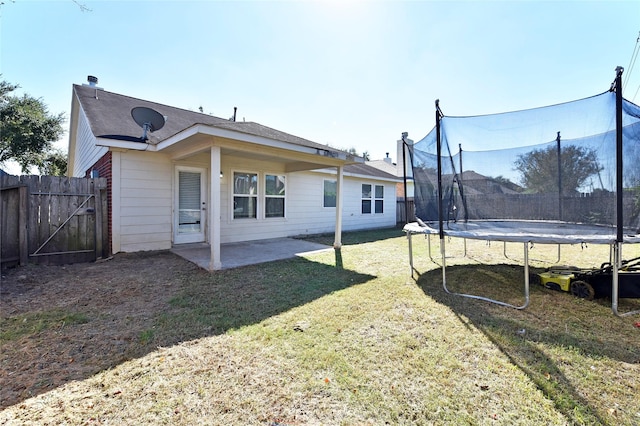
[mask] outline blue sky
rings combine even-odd
[[[387,151],[395,161],[396,141],[405,130],[417,142],[434,126],[434,99],[438,99],[445,115],[475,115],[530,108],[582,98],[606,91],[615,77],[615,66],[625,66],[623,97],[640,103],[640,65],[628,72],[640,29],[640,1],[283,1],[77,1],[91,10],[85,12],[72,0],[51,1],[5,0],[0,9],[0,71],[4,80],[21,85],[21,91],[44,100],[51,112],[69,115],[72,85],[85,83],[87,75],[95,75],[105,90],[196,111],[201,106],[205,112],[227,119],[238,106],[238,117],[335,147],[369,152],[372,159],[382,159]],[[67,134],[56,145],[66,150]]]

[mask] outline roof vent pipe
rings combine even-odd
[[[233,121],[236,122],[236,119],[237,107],[234,107]]]
[[[91,87],[95,87],[96,86],[98,82],[98,78],[94,76],[90,75],[86,77],[89,84]]]

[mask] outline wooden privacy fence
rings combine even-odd
[[[416,221],[415,215],[414,198],[409,198],[405,203],[405,199],[398,199],[396,203],[396,220],[397,224],[403,224]]]
[[[107,197],[106,191],[107,183],[105,178],[90,179],[49,176],[17,176],[5,175],[0,177],[0,261],[2,265],[34,263],[54,265],[94,261],[99,258],[108,256]]]

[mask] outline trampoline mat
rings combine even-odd
[[[492,220],[476,220],[465,222],[445,222],[443,226],[445,236],[483,240],[513,242],[527,242],[545,244],[577,244],[581,243],[604,244],[611,244],[616,242],[617,230],[615,226],[611,226],[553,221]],[[405,225],[403,229],[405,233],[418,234],[439,234],[438,223],[422,223],[413,222]],[[640,243],[640,230],[623,229],[623,243]]]

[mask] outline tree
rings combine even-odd
[[[516,170],[521,173],[521,182],[528,192],[541,193],[558,192],[558,155],[556,146],[551,146],[545,149],[534,150],[519,156],[514,165]],[[602,166],[598,163],[596,152],[592,149],[572,145],[568,145],[561,148],[561,166],[562,194],[568,194],[577,192],[587,179],[603,170]]]
[[[58,149],[54,149],[42,155],[38,167],[40,174],[44,175],[55,176],[62,176],[66,175],[67,167],[67,157],[65,153]]]
[[[361,156],[355,147],[351,147],[347,149],[343,149],[343,150],[352,155],[362,157],[365,161],[369,161],[370,160],[370,156],[368,151],[364,151]]]
[[[21,166],[23,173],[28,173],[30,167],[35,166],[39,168],[45,167],[44,161],[57,153],[52,150],[52,143],[60,138],[63,132],[62,124],[65,120],[63,112],[57,115],[49,114],[47,107],[41,99],[37,99],[25,94],[21,97],[9,95],[20,86],[0,80],[0,165],[11,160],[15,161]]]

